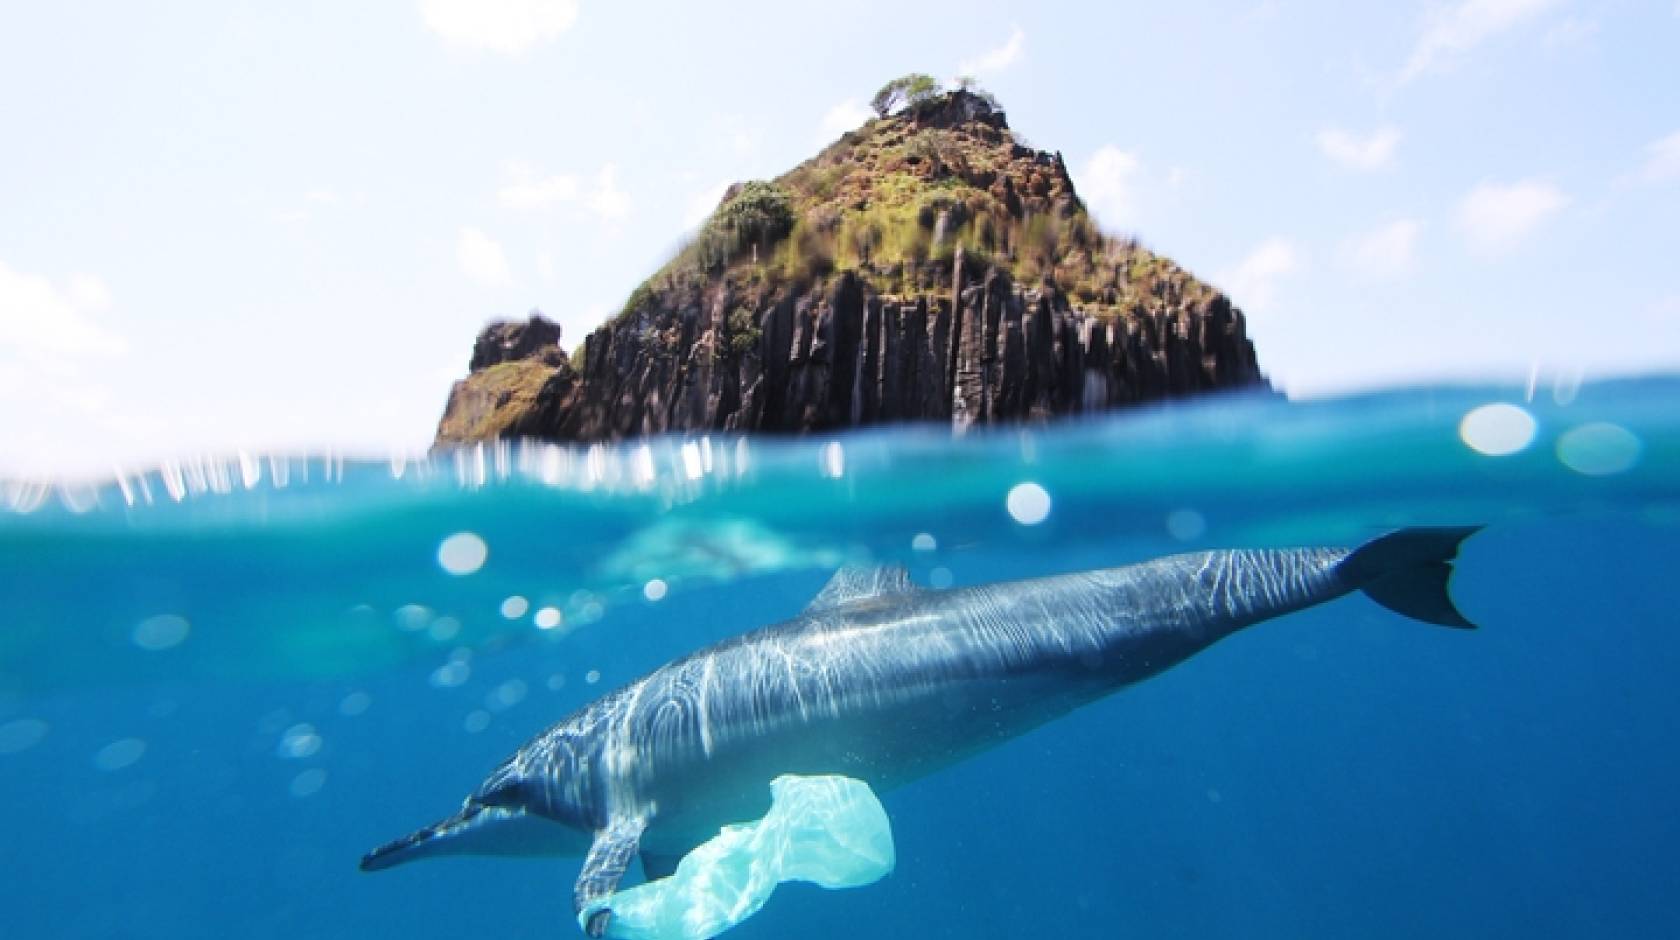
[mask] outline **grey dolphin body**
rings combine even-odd
[[[1378,603],[1413,618],[1452,627],[1470,627],[1446,593],[1450,563],[1473,528],[1403,529],[1358,548],[1217,551],[1175,555],[1132,566],[944,591],[914,589],[901,569],[842,570],[800,616],[695,652],[601,698],[541,733],[490,774],[456,814],[365,855],[362,869],[379,869],[436,853],[588,854],[573,897],[579,911],[610,895],[638,851],[648,878],[671,871],[676,859],[729,823],[760,817],[769,807],[769,781],[780,774],[844,774],[886,790],[985,750],[1132,683],[1159,673],[1245,626],[1362,590]],[[587,932],[598,936],[607,925],[605,911],[590,921]]]

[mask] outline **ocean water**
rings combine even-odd
[[[1605,384],[1405,390],[1325,403],[1225,398],[1046,428],[966,435],[902,428],[799,441],[663,440],[620,448],[484,447],[417,461],[262,455],[178,462],[89,485],[0,482],[0,930],[8,937],[568,937],[577,860],[435,859],[371,875],[356,871],[362,852],[451,810],[505,754],[573,709],[683,652],[798,612],[840,563],[901,562],[923,586],[959,585],[1118,565],[1193,548],[1353,544],[1408,523],[1486,523],[1462,552],[1453,590],[1476,632],[1411,623],[1357,595],[1254,627],[1159,676],[972,760],[884,796],[898,847],[898,870],[875,886],[836,893],[792,884],[729,937],[1680,937],[1680,610],[1672,594],[1680,551],[1680,379]]]

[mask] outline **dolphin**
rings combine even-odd
[[[1447,591],[1460,544],[1480,527],[1403,528],[1354,549],[1223,550],[1178,554],[1124,567],[939,591],[916,588],[902,567],[842,568],[797,617],[700,649],[596,700],[540,733],[496,768],[451,816],[367,853],[360,868],[375,871],[436,854],[585,855],[574,890],[575,911],[593,908],[584,932],[599,938],[612,912],[603,906],[638,853],[647,879],[669,875],[680,857],[728,824],[761,817],[769,809],[769,781],[783,774],[851,776],[881,792],[925,776],[1171,667],[1244,627],[1359,591],[1388,609],[1426,623],[1470,629]]]

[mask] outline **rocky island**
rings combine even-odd
[[[777,179],[737,184],[681,252],[631,293],[622,310],[569,354],[560,349],[560,327],[541,317],[492,324],[477,337],[467,378],[454,385],[436,437],[440,446],[512,436],[582,443],[672,432],[735,431],[797,433],[893,422],[947,422],[954,426],[1044,419],[1215,391],[1267,387],[1240,312],[1225,295],[1135,241],[1101,233],[1080,199],[1060,154],[1035,150],[1015,136],[995,98],[965,85],[943,93],[929,76],[911,75],[890,83],[875,97],[876,117]]]

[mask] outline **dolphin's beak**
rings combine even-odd
[[[359,868],[364,871],[381,870],[433,855],[472,853],[474,848],[460,843],[475,841],[461,837],[474,833],[486,824],[516,815],[523,816],[523,810],[500,807],[487,807],[470,802],[456,813],[439,821],[379,847],[363,856]]]
[[[470,798],[457,813],[380,847],[364,855],[359,865],[362,871],[377,871],[423,858],[445,855],[534,856],[581,855],[589,846],[589,835],[513,805],[487,805]]]

